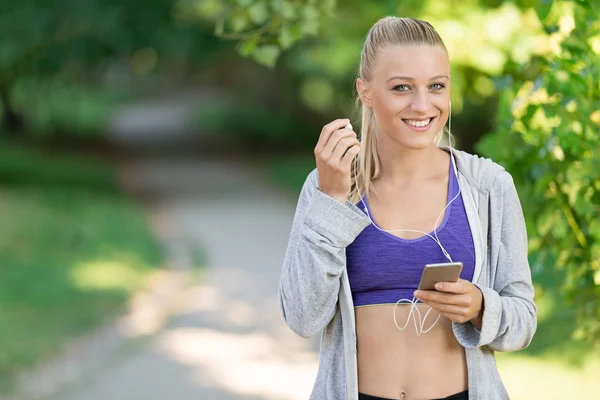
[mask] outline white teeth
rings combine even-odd
[[[413,126],[418,127],[423,127],[429,124],[431,120],[431,118],[429,118],[429,119],[421,121],[408,120],[404,120],[404,121]]]

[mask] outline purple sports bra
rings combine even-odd
[[[413,299],[413,294],[417,287],[426,264],[448,262],[437,243],[429,237],[424,235],[415,239],[404,239],[387,232],[381,231],[371,224],[360,233],[352,244],[346,248],[347,270],[353,299],[355,307],[380,304],[394,304],[401,299]],[[470,281],[473,279],[475,261],[473,240],[465,210],[461,193],[446,210],[443,220],[437,230],[438,239],[454,261],[464,263],[460,278]],[[457,195],[459,189],[456,175],[451,160],[447,203]],[[359,200],[356,205],[365,213],[363,203]],[[362,198],[372,216],[366,196]],[[398,227],[398,229],[411,229],[411,227]]]

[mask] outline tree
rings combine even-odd
[[[182,16],[173,6],[173,0],[150,0],[142,3],[134,0],[93,0],[89,1],[67,0],[46,1],[42,0],[3,0],[0,9],[0,114],[4,131],[15,136],[23,136],[25,131],[23,116],[15,97],[18,85],[27,82],[35,86],[59,77],[71,84],[90,85],[101,75],[102,70],[112,63],[125,60],[134,73],[142,74],[150,71],[158,65],[162,59],[167,59],[174,54],[189,58],[197,53],[194,49],[205,48],[204,57],[210,50],[210,41],[216,41],[199,27],[185,23]]]
[[[192,4],[211,5],[208,12],[201,7],[196,15],[215,23],[215,31],[221,38],[235,41],[240,54],[272,68],[284,51],[287,56],[281,58],[285,67],[295,74],[299,83],[297,93],[303,105],[323,115],[349,115],[353,101],[353,81],[357,74],[360,55],[366,32],[375,21],[385,15],[405,15],[423,18],[433,23],[443,37],[451,55],[454,127],[460,129],[460,145],[467,150],[486,130],[490,130],[495,106],[495,89],[491,78],[505,72],[504,68],[509,61],[518,64],[526,62],[536,50],[534,36],[544,33],[537,17],[528,8],[520,9],[514,3],[480,0],[465,2],[446,2],[413,0],[369,2],[354,0],[339,2],[334,7],[329,3],[320,3],[325,9],[313,7],[314,1],[296,0],[197,1],[189,0]],[[280,21],[286,21],[281,12],[283,6],[297,10],[298,17],[306,14],[303,9],[308,7],[310,16],[317,12],[319,17],[295,21],[296,28],[310,22],[309,34],[296,36],[292,47],[282,46],[287,42],[277,39],[287,37]],[[255,7],[266,11],[261,15],[268,15],[269,33],[263,35],[261,26],[252,22],[252,11]],[[265,59],[262,53],[252,53],[263,46],[267,46],[274,57]],[[236,23],[237,19],[246,21],[246,24]]]
[[[471,96],[474,102],[499,96],[495,125],[479,144],[478,151],[503,164],[513,174],[523,200],[530,240],[530,256],[534,273],[542,269],[557,268],[563,280],[559,288],[578,312],[578,327],[573,338],[600,342],[600,158],[596,149],[600,133],[600,5],[591,0],[538,1],[520,0],[513,3],[483,0],[456,4],[406,0],[397,5],[386,2],[344,2],[333,10],[328,2],[326,12],[320,10],[319,26],[320,42],[302,50],[322,54],[314,63],[300,63],[304,69],[317,71],[310,93],[321,102],[327,96],[314,96],[318,89],[330,97],[338,90],[326,89],[338,71],[344,82],[348,81],[348,72],[339,60],[344,54],[339,47],[346,46],[351,55],[360,49],[366,30],[380,16],[390,14],[420,16],[434,23],[444,38],[456,39],[457,47],[449,52],[459,55],[452,75],[459,85],[458,101]],[[279,22],[268,23],[268,35],[256,24],[250,10],[258,8],[264,21],[283,21],[281,7],[313,7],[314,2],[297,0],[267,0],[223,1],[213,0],[212,13],[203,14],[217,19],[216,34],[222,37],[239,41],[240,53],[268,66],[272,66],[282,50],[289,48],[288,43],[277,39],[285,35]],[[480,41],[481,34],[491,24],[498,25],[489,41]],[[271,57],[253,53],[264,45],[269,46]],[[482,53],[499,62],[481,65]],[[465,36],[471,45],[463,52]],[[229,26],[237,35],[227,35]],[[302,40],[302,35],[295,35],[294,41]],[[332,14],[343,17],[330,19]]]
[[[200,17],[215,22],[215,27],[214,31],[215,35],[224,39],[238,41],[237,50],[242,56],[250,57],[259,63],[268,67],[274,67],[282,51],[286,50],[299,41],[310,36],[317,36],[324,25],[330,20],[336,0],[205,0],[201,1],[191,0],[183,0],[178,4],[191,21]]]
[[[505,79],[502,88],[496,130],[481,142],[479,148],[485,154],[504,164],[513,174],[524,202],[531,242],[530,249],[534,272],[547,268],[558,268],[562,282],[559,287],[577,310],[579,323],[574,335],[576,339],[586,338],[594,342],[600,341],[600,158],[597,148],[600,137],[600,87],[597,80],[600,75],[600,6],[594,1],[556,1],[549,7],[539,7],[537,11],[549,36],[546,54],[537,57]]]

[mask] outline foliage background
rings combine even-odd
[[[213,152],[259,161],[272,179],[296,190],[314,164],[311,153],[322,126],[334,118],[352,117],[354,126],[360,125],[353,107],[359,56],[366,32],[375,21],[385,15],[412,16],[430,21],[440,33],[450,53],[452,66],[453,131],[459,148],[491,158],[505,166],[516,180],[527,221],[530,244],[530,260],[540,308],[539,332],[528,350],[513,355],[498,355],[504,376],[519,378],[519,372],[541,377],[556,376],[555,382],[570,382],[584,393],[595,383],[589,377],[600,372],[600,160],[597,149],[600,127],[600,4],[595,0],[461,0],[345,1],[325,0],[149,0],[141,7],[139,1],[4,0],[0,6],[0,188],[8,194],[0,196],[0,211],[25,217],[39,215],[17,207],[44,208],[71,189],[89,186],[114,194],[115,177],[89,155],[113,155],[108,136],[115,113],[126,105],[195,90],[209,99],[196,105],[188,124]],[[47,188],[39,206],[20,200],[29,187]],[[136,235],[143,237],[148,269],[157,259],[146,232],[141,227]],[[26,353],[21,360],[12,357],[4,370],[14,371],[36,357]],[[4,249],[14,257],[23,244],[14,241]],[[68,201],[78,205],[86,196],[71,193]],[[69,153],[79,153],[78,161],[71,165]],[[127,206],[119,204],[113,211],[117,216]],[[17,263],[3,263],[4,273]],[[0,238],[16,234],[7,229]],[[524,393],[513,383],[514,393]],[[50,206],[48,215],[58,212]],[[6,301],[0,306],[12,310]]]
[[[600,158],[595,150],[600,134],[600,5],[594,1],[528,1],[500,2],[496,1],[430,2],[413,1],[379,2],[366,6],[358,2],[343,2],[334,8],[333,2],[299,1],[270,1],[205,2],[200,14],[205,18],[216,20],[215,35],[228,39],[238,40],[238,52],[272,68],[279,55],[304,36],[317,35],[320,27],[324,39],[310,45],[308,58],[304,52],[292,54],[291,68],[306,75],[299,95],[307,106],[322,113],[340,112],[350,101],[348,84],[356,74],[356,62],[365,34],[374,19],[388,14],[417,16],[432,23],[446,42],[452,60],[453,102],[459,117],[460,146],[470,151],[474,150],[503,164],[515,177],[522,195],[531,244],[532,269],[536,272],[550,268],[556,271],[561,296],[577,309],[578,329],[573,332],[572,339],[584,339],[597,344],[600,338]]]

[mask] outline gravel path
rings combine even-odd
[[[61,400],[138,399],[212,399],[216,400],[243,399],[307,399],[316,373],[318,358],[318,339],[305,340],[294,335],[284,324],[280,315],[277,288],[296,200],[268,186],[259,175],[245,165],[222,161],[185,159],[153,159],[139,161],[129,169],[129,179],[136,189],[152,196],[177,227],[182,244],[204,251],[206,266],[196,284],[192,279],[172,300],[173,308],[169,321],[163,329],[148,338],[128,347],[101,368],[67,388],[56,398]]]

